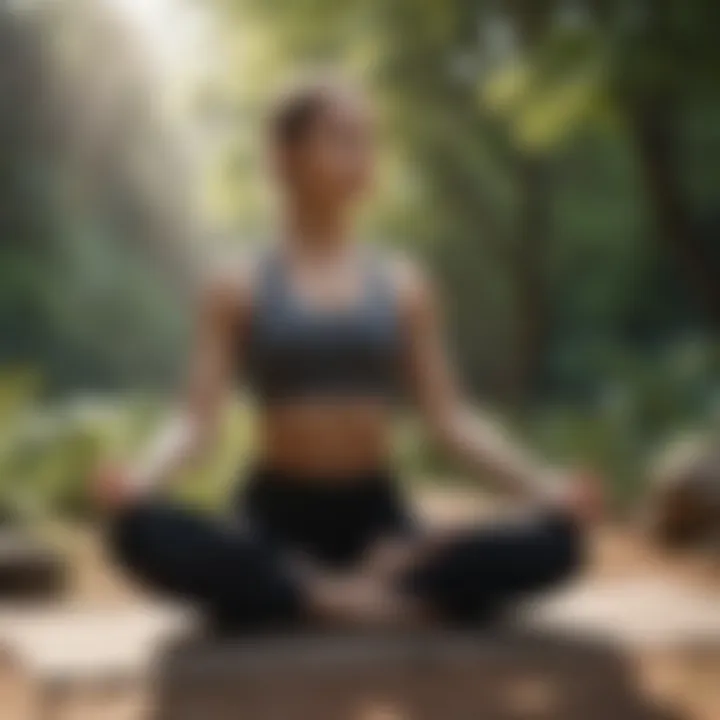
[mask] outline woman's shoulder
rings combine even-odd
[[[203,268],[200,284],[201,296],[205,303],[229,309],[244,310],[250,307],[260,272],[259,268],[263,264],[266,252],[256,245],[251,245],[216,253],[208,258]]]
[[[432,283],[430,275],[424,263],[407,251],[391,249],[383,252],[383,265],[397,297],[404,306],[413,307],[432,294]]]

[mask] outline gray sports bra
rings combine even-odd
[[[262,402],[275,402],[310,396],[377,396],[392,399],[399,393],[401,332],[396,294],[377,257],[365,257],[362,297],[349,307],[336,310],[314,309],[299,301],[293,293],[283,261],[278,252],[269,252],[261,259],[245,350],[246,356],[245,373],[251,390]]]

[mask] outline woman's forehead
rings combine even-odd
[[[320,112],[327,120],[357,127],[366,127],[372,125],[374,120],[370,104],[365,95],[355,89],[342,89],[329,95],[324,104],[324,112]]]

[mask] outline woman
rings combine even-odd
[[[196,602],[217,620],[238,627],[297,622],[302,619],[370,625],[443,621],[476,621],[523,594],[552,586],[578,567],[582,530],[595,508],[594,488],[532,462],[488,422],[466,410],[444,352],[433,287],[415,264],[360,246],[352,233],[353,212],[371,184],[374,145],[372,121],[362,95],[340,82],[319,81],[300,87],[281,100],[271,120],[271,143],[283,209],[282,237],[273,247],[211,282],[205,292],[190,382],[183,409],[137,464],[99,474],[99,498],[113,514],[113,547],[125,567],[152,587]],[[525,518],[434,537],[415,523],[398,495],[389,461],[393,407],[400,392],[409,393],[439,443],[529,506]],[[220,524],[173,506],[157,492],[163,482],[201,450],[215,428],[220,410],[239,372],[257,399],[260,443],[256,468],[243,486],[235,522]]]

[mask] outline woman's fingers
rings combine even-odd
[[[605,501],[603,484],[601,478],[593,472],[587,471],[579,471],[572,474],[563,499],[563,505],[578,520],[583,524],[590,524],[601,519],[605,508]]]
[[[135,493],[127,470],[121,466],[107,463],[99,466],[92,475],[90,492],[93,500],[100,508],[110,511],[118,509],[128,504],[134,498]]]

